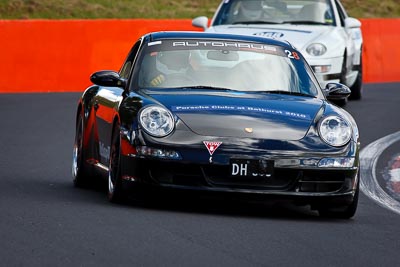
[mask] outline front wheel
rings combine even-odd
[[[357,186],[353,200],[349,205],[342,207],[338,208],[326,207],[322,207],[318,208],[319,215],[323,217],[335,218],[344,219],[348,219],[352,218],[355,214],[357,209],[358,204],[359,192],[359,180]]]
[[[120,137],[119,124],[117,123],[114,128],[112,136],[112,140],[110,152],[109,168],[108,177],[108,198],[110,202],[118,203],[122,202],[124,198],[124,194],[122,186],[122,182],[120,172]]]

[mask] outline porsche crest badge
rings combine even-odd
[[[210,155],[209,162],[212,163],[212,156],[213,154],[222,143],[223,142],[215,142],[207,141],[203,141],[203,143],[206,147]]]

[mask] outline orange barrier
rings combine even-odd
[[[0,20],[0,33],[2,37],[0,48],[2,52],[0,68],[0,92],[6,93],[23,92],[82,92],[90,83],[89,78],[90,74],[97,70],[108,69],[118,70],[129,50],[138,37],[148,32],[164,30],[199,30],[191,26],[191,20],[146,20],[142,19],[118,20],[106,19],[108,20]],[[389,82],[400,81],[400,35],[396,33],[400,25],[400,19],[363,19],[364,55],[364,82]]]
[[[145,20],[141,19],[123,20],[6,20],[0,21],[0,33],[2,37],[0,48],[2,52],[0,67],[0,92],[55,92],[82,91],[90,84],[89,77],[94,71],[105,69],[119,70],[119,69],[131,47],[140,36],[148,32],[166,30],[196,30],[191,24],[191,20]]]
[[[364,76],[364,82],[400,82],[400,36],[399,32],[400,24],[400,19],[361,19],[364,42],[363,60]]]

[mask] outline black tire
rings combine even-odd
[[[89,181],[91,177],[85,162],[85,158],[83,146],[84,140],[84,124],[83,115],[79,114],[76,124],[76,129],[74,145],[73,150],[72,171],[72,175],[74,186],[79,187],[84,187],[84,188],[88,187],[90,183]]]
[[[343,57],[342,69],[341,72],[340,79],[340,83],[347,85],[346,84],[346,79],[347,69],[346,52]],[[345,99],[341,100],[335,100],[335,102],[334,103],[341,107],[343,107],[347,104],[348,100],[346,97]]]
[[[360,64],[357,77],[355,83],[350,87],[351,91],[351,94],[349,98],[351,100],[360,100],[362,97],[362,89],[363,81],[362,83],[363,78],[362,67],[362,55],[360,59]]]
[[[116,123],[113,130],[111,146],[110,153],[109,167],[108,178],[108,198],[110,202],[116,203],[120,203],[124,201],[125,197],[124,191],[122,185],[122,181],[120,173],[120,143],[121,145],[120,136],[120,130],[119,123]]]
[[[348,219],[352,218],[355,214],[357,209],[358,204],[359,192],[359,180],[357,186],[355,193],[352,203],[346,206],[342,207],[335,208],[331,207],[319,207],[318,210],[320,216],[323,217],[331,218]]]

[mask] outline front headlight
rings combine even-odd
[[[332,146],[341,146],[346,144],[351,138],[352,130],[349,122],[338,116],[328,116],[321,121],[319,125],[319,133],[321,138],[328,144]]]
[[[314,43],[310,45],[306,48],[307,53],[313,56],[321,56],[326,53],[327,49],[326,46],[320,43]]]
[[[139,113],[139,120],[140,124],[147,133],[153,136],[158,137],[162,137],[166,136],[172,132],[175,124],[173,116],[168,110],[160,106],[153,105],[143,108]]]

